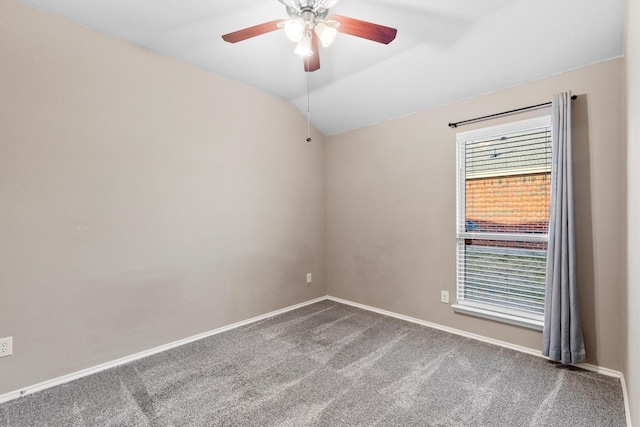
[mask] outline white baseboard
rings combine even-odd
[[[11,392],[0,395],[0,404],[5,402],[59,385],[102,371],[196,341],[258,321],[284,313],[325,300],[329,300],[395,318],[435,329],[476,340],[539,357],[543,357],[541,351],[490,338],[449,327],[362,304],[327,295],[308,301],[225,326],[203,333],[144,351],[109,362],[46,381]],[[626,385],[624,378],[621,372],[590,364],[582,364],[578,367],[608,376],[619,378],[621,382],[623,394],[628,427],[631,427],[630,410]]]
[[[358,303],[327,295],[326,299],[380,314],[428,327],[461,336],[506,348],[543,358],[547,358],[538,350],[521,346],[471,333],[461,330],[422,320],[408,316]],[[630,409],[626,385],[623,374],[621,372],[591,364],[585,363],[580,363],[577,367],[611,377],[620,379],[623,394],[627,426],[631,427]]]
[[[626,417],[627,427],[632,427],[631,415],[630,410],[630,404],[625,379],[623,374],[620,378],[622,389],[625,408],[625,413]]]
[[[326,296],[308,301],[235,323],[193,336],[166,344],[112,361],[46,381],[11,392],[0,395],[0,403],[2,403],[59,385],[99,372],[168,350],[227,331],[258,321],[281,314],[318,302],[325,300]]]
[[[435,329],[502,347],[544,358],[540,350],[530,348],[486,337],[480,335],[457,329],[426,321],[397,313],[338,298],[330,296],[325,297],[333,301],[352,306],[373,312]],[[621,372],[590,364],[582,363],[576,366],[586,370],[612,377],[621,378],[622,376]]]
[[[502,347],[537,356],[541,356],[541,351],[489,338],[457,329],[430,322],[408,316],[350,301],[339,298],[328,296],[327,299],[344,304],[352,306],[373,312],[428,327],[457,335],[492,344]]]

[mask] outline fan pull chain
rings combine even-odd
[[[310,72],[307,71],[307,125],[307,136],[306,140],[307,142],[311,142],[312,140],[310,134]],[[306,56],[305,60],[307,63],[307,70],[309,69],[309,62],[310,58]]]

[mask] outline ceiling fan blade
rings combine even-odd
[[[385,44],[388,44],[395,39],[397,33],[397,29],[352,18],[337,15],[333,15],[327,19],[338,21],[341,25],[336,29],[340,32],[358,37],[363,38]]]
[[[222,36],[223,40],[224,40],[230,43],[234,43],[258,36],[264,34],[280,29],[277,25],[282,22],[286,22],[286,20],[279,19],[257,25],[233,32]]]
[[[320,61],[319,48],[318,37],[315,32],[312,32],[311,47],[313,54],[309,57],[304,57],[304,67],[306,72],[312,72],[318,70],[320,67]]]

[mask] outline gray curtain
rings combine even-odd
[[[585,354],[580,315],[576,281],[572,158],[571,103],[571,97],[567,92],[555,96],[552,105],[552,157],[551,200],[545,298],[545,320],[543,334],[543,354],[552,360],[567,364],[584,362]]]

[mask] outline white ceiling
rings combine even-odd
[[[321,69],[309,75],[311,121],[324,135],[333,135],[418,111],[622,55],[625,0],[340,0],[329,12],[398,28],[398,36],[390,45],[384,45],[342,34],[331,47],[321,50]],[[294,46],[280,30],[235,44],[223,42],[221,35],[266,21],[287,17],[284,6],[275,0],[22,0],[26,3],[136,44],[259,88],[292,102],[306,115],[307,107],[307,74],[303,72],[302,59],[293,53]]]

